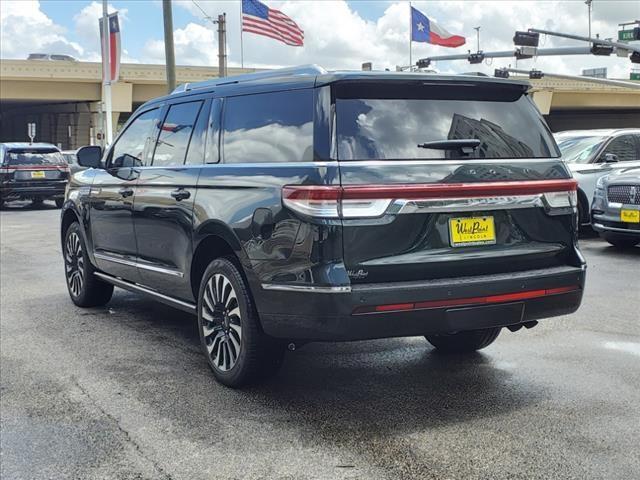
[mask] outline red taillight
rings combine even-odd
[[[284,186],[283,191],[283,201],[286,206],[301,213],[312,216],[328,218],[372,218],[386,214],[393,201],[402,204],[409,202],[438,202],[437,208],[446,210],[447,202],[461,204],[460,200],[469,201],[490,199],[494,202],[502,198],[506,204],[520,202],[525,197],[543,199],[545,206],[551,209],[574,207],[577,185],[574,179],[557,180],[463,183],[431,184],[356,185],[350,186]]]
[[[552,295],[575,292],[581,289],[578,285],[573,286],[559,287],[548,289],[533,290],[479,297],[470,297],[466,298],[426,301],[407,303],[359,307],[353,311],[353,315],[413,310],[444,308],[470,306],[476,306],[526,300]]]
[[[329,186],[285,186],[282,191],[283,201],[284,205],[300,213],[316,217],[335,218],[339,218],[339,206],[341,195],[341,188]]]
[[[557,180],[523,181],[499,182],[459,183],[427,184],[382,185],[348,186],[344,188],[344,199],[382,199],[393,198],[412,199],[453,198],[499,196],[524,195],[537,194],[551,192],[574,191],[577,189],[577,181],[573,179]]]

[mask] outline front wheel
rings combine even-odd
[[[55,200],[55,204],[57,208],[62,208],[62,207],[64,203],[64,199],[62,198],[56,198]]]
[[[205,271],[201,283],[198,298],[198,321],[202,350],[216,379],[223,384],[232,387],[238,387],[253,382],[276,372],[282,363],[284,352],[284,346],[262,332],[259,324],[258,317],[246,284],[239,270],[229,258],[219,258],[211,262]]]
[[[439,351],[450,353],[466,353],[476,351],[485,348],[495,341],[500,332],[501,327],[492,328],[459,332],[454,334],[428,335],[425,338]]]
[[[93,275],[95,270],[88,259],[87,250],[77,221],[70,225],[65,234],[63,249],[66,282],[71,300],[79,307],[92,307],[104,305],[112,298],[114,286],[102,281]]]

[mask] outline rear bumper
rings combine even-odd
[[[586,268],[565,266],[507,274],[454,278],[417,282],[354,285],[350,291],[332,292],[325,290],[309,291],[263,290],[260,295],[260,317],[265,333],[278,338],[324,341],[342,341],[455,332],[475,329],[513,325],[574,312],[580,305],[584,288]],[[377,312],[376,307],[387,310]]]
[[[30,182],[24,182],[26,185],[22,185],[18,182],[5,183],[0,188],[0,195],[3,200],[38,197],[49,198],[60,198],[64,196],[67,183],[66,179],[61,181],[45,181],[40,183]]]

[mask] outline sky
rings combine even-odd
[[[244,66],[261,68],[316,63],[328,69],[360,69],[362,62],[371,61],[375,70],[409,64],[409,1],[327,0],[263,1],[269,6],[280,10],[294,19],[305,32],[305,46],[299,47],[287,46],[267,37],[246,33],[242,37]],[[461,53],[477,49],[475,26],[480,26],[480,48],[485,51],[513,49],[513,32],[533,27],[585,35],[588,31],[588,13],[584,0],[554,1],[454,1],[424,0],[410,3],[450,32],[467,37],[467,44],[456,49],[412,42],[413,60],[430,56]],[[81,60],[99,61],[98,19],[102,12],[102,2],[88,0],[0,0],[0,58],[25,58],[32,52],[69,54]],[[206,18],[196,3],[211,17],[227,12],[229,66],[241,66],[240,2],[221,0],[173,0],[174,39],[177,65],[217,65],[217,40],[216,25]],[[109,11],[119,11],[124,62],[164,63],[162,4],[161,0],[110,0]],[[608,67],[609,78],[628,78],[632,63],[626,58],[589,56],[543,57],[515,62],[513,58],[487,60],[481,65],[470,65],[465,61],[435,63],[432,67],[443,73],[478,71],[489,73],[495,68],[510,66],[527,69],[534,68],[553,73],[580,74],[583,68]],[[592,31],[604,38],[617,37],[618,24],[640,18],[640,0],[593,0]],[[552,37],[542,37],[540,47],[549,47],[586,44]]]

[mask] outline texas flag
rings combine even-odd
[[[103,22],[103,18],[99,18],[100,36],[102,49],[103,67],[103,81],[117,82],[119,77],[121,50],[120,41],[120,32],[118,16],[117,12],[108,15],[108,26],[109,32],[107,41],[106,50],[105,49]],[[108,55],[110,72],[106,72],[106,59]]]
[[[452,34],[443,28],[439,26],[425,15],[413,7],[411,7],[411,37],[412,41],[429,43],[447,47],[458,47],[464,45],[466,41],[464,37]]]

